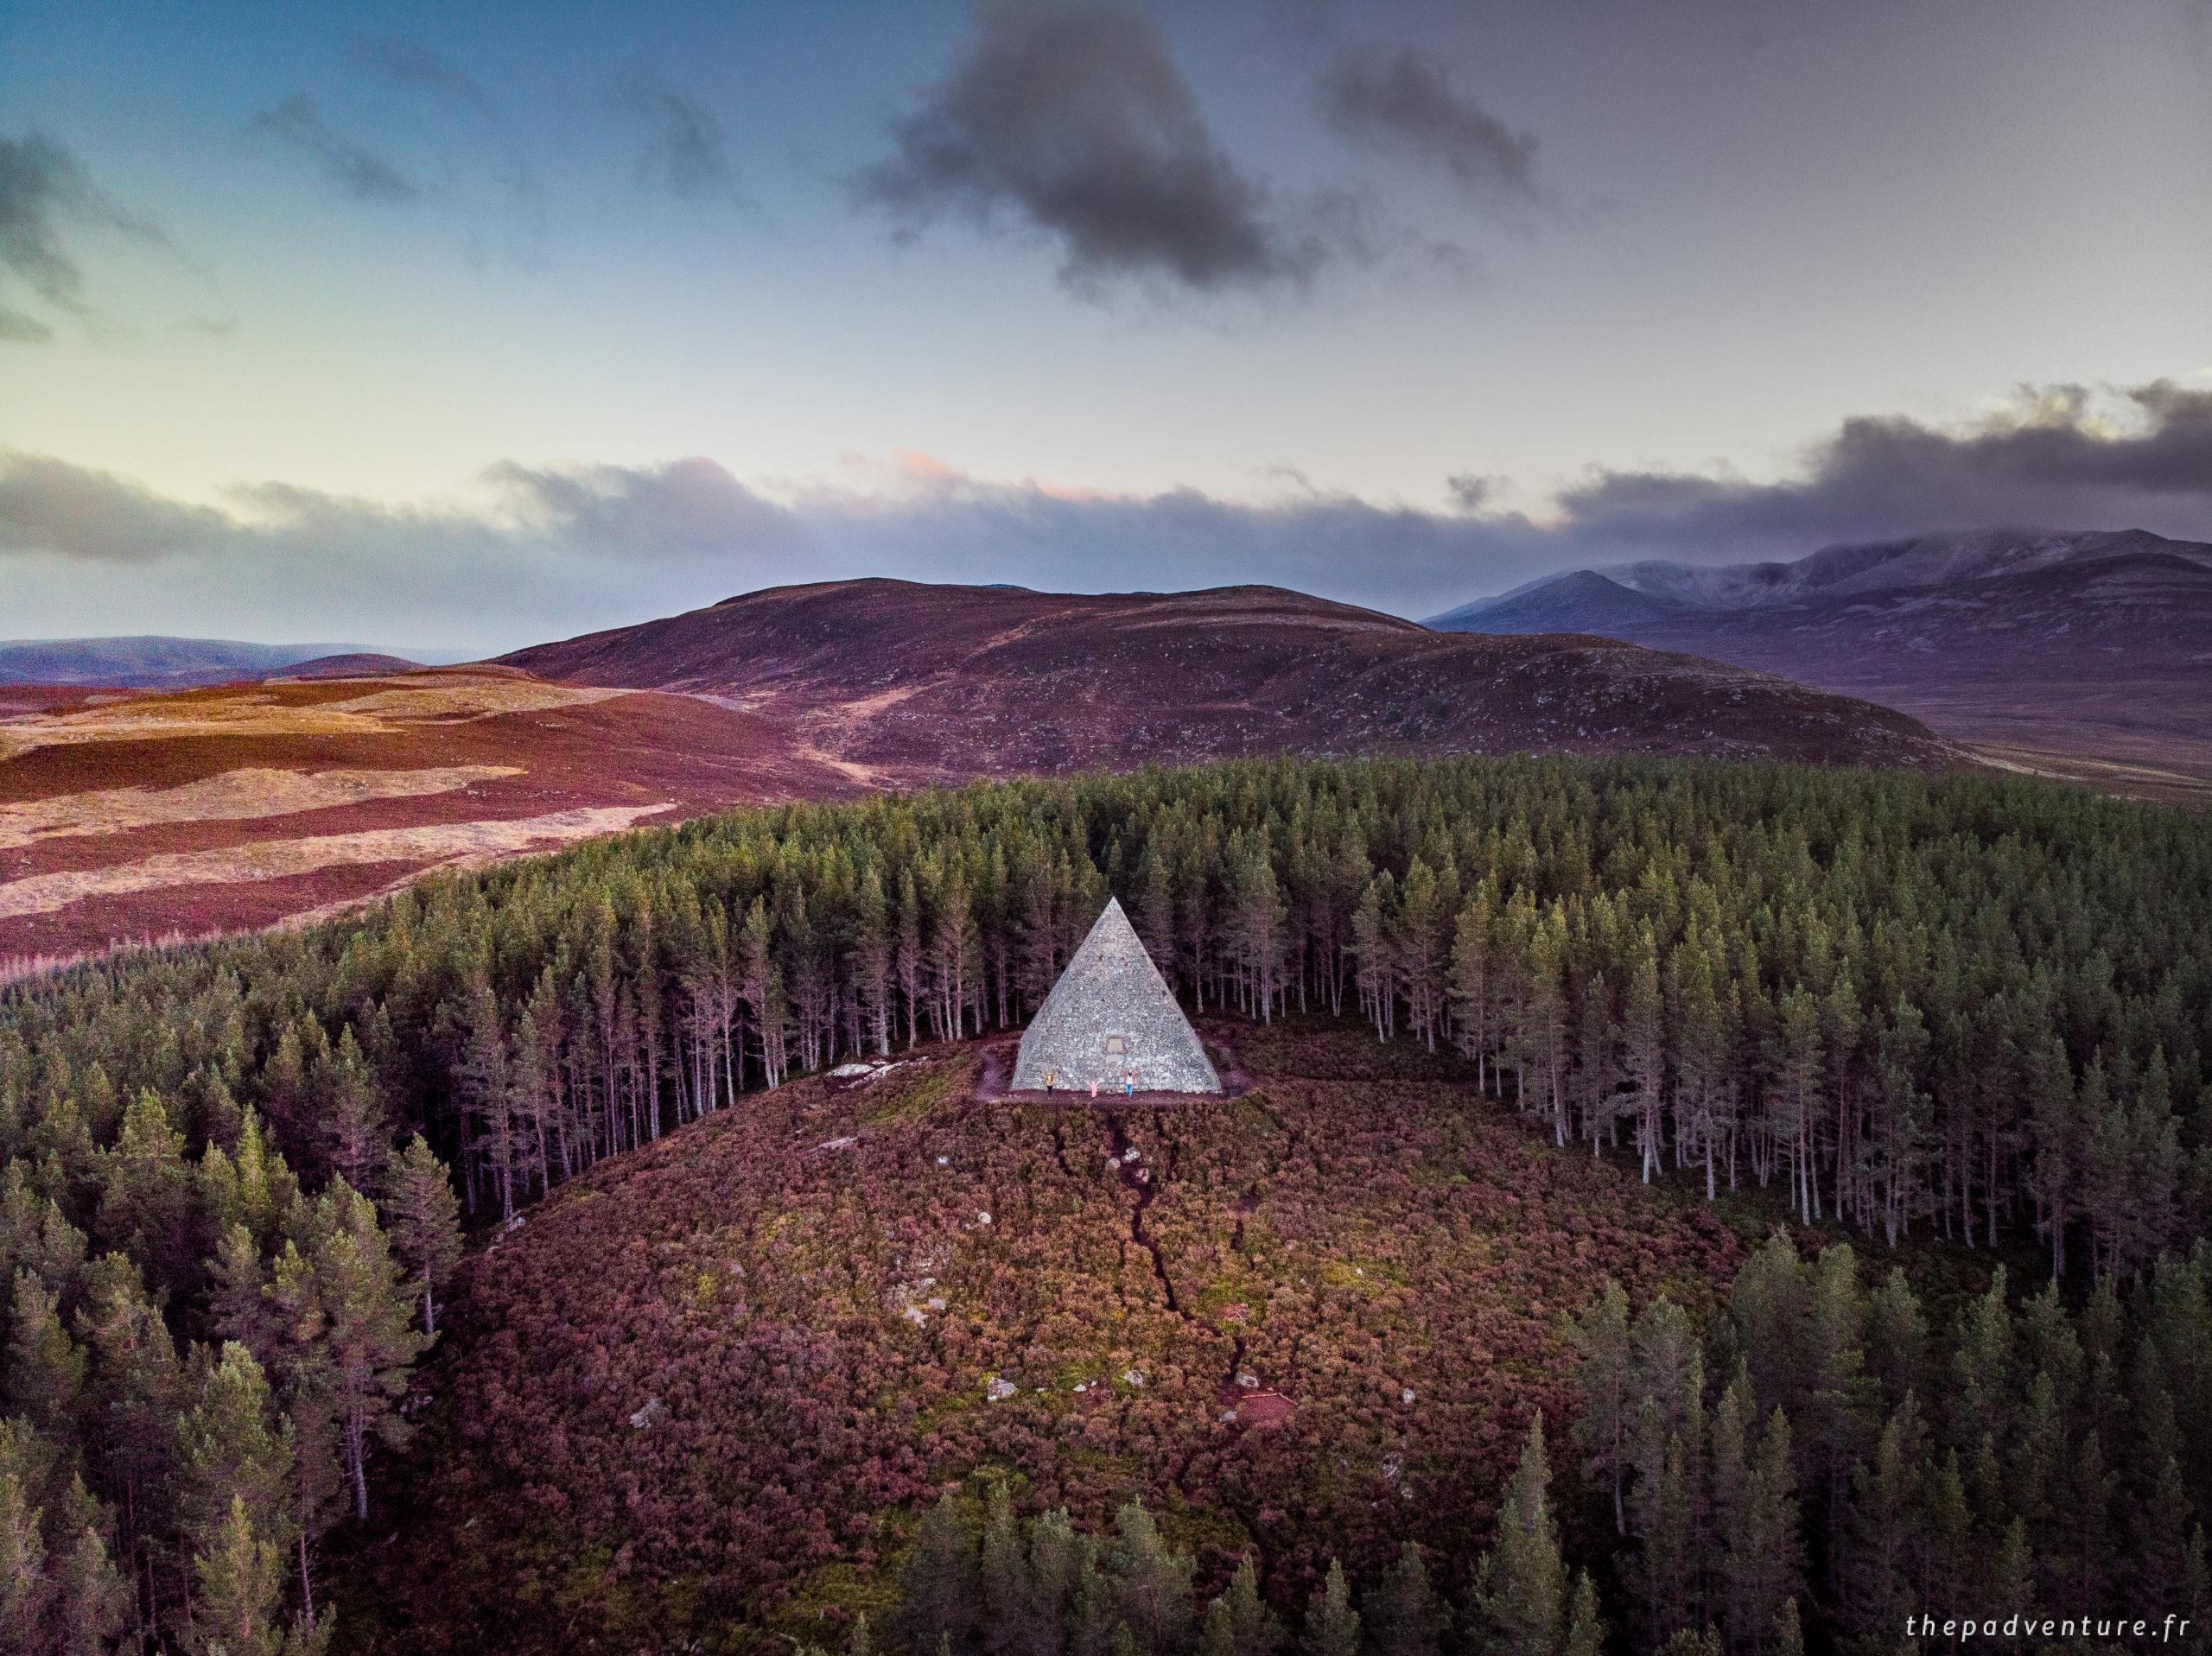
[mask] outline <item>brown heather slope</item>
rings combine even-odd
[[[1534,752],[1675,753],[1881,765],[1941,765],[1956,756],[1910,717],[1744,669],[1594,638],[1441,635],[1396,619],[1268,587],[1093,598],[872,581],[771,590],[667,619],[526,650],[489,665],[329,677],[350,663],[307,663],[296,676],[162,695],[19,692],[0,707],[0,972],[118,941],[254,927],[359,901],[432,869],[537,850],[639,822],[665,822],[729,806],[1003,775],[1281,753],[1318,757]]]
[[[1539,752],[1688,753],[1882,765],[1942,764],[1953,756],[1912,718],[1732,667],[1588,638],[1508,638],[1440,634],[1397,619],[1275,588],[1247,586],[1179,594],[1069,595],[873,580],[770,589],[671,619],[523,650],[502,662],[564,682],[677,690],[754,714],[792,729],[803,752],[838,764],[858,779],[914,784],[1011,772],[1180,762],[1278,752],[1309,756]]]
[[[539,682],[510,669],[469,667],[365,678],[267,682],[130,696],[23,695],[17,717],[0,718],[0,980],[34,957],[65,956],[117,942],[251,928],[360,900],[430,869],[533,850],[643,821],[670,821],[733,804],[847,794],[854,785],[836,770],[796,758],[787,739],[757,719],[686,696],[588,690]]]
[[[1743,1259],[1739,1241],[1711,1214],[1639,1184],[1626,1168],[1549,1145],[1452,1059],[1376,1044],[1359,1025],[1209,1020],[1204,1032],[1252,1077],[1249,1095],[1153,1107],[982,1100],[975,1044],[930,1047],[871,1082],[813,1077],[758,1094],[582,1176],[467,1262],[410,1408],[422,1429],[405,1458],[379,1475],[397,1509],[339,1551],[351,1574],[330,1583],[347,1656],[838,1648],[856,1610],[882,1628],[913,1517],[949,1482],[996,1468],[1026,1513],[1065,1504],[1087,1532],[1138,1495],[1198,1561],[1201,1595],[1215,1592],[1249,1547],[1287,1611],[1301,1603],[1333,1556],[1364,1586],[1410,1538],[1461,1570],[1490,1537],[1495,1498],[1537,1407],[1561,1441],[1576,1407],[1562,1313],[1581,1313],[1611,1276],[1641,1304],[1663,1291],[1692,1308],[1714,1304]]]

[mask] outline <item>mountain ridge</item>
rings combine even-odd
[[[43,688],[0,700],[0,961],[99,949],[120,938],[245,929],[355,902],[438,868],[521,853],[643,821],[671,822],[741,804],[824,800],[1006,776],[1119,771],[1247,757],[1446,756],[1478,753],[1661,754],[1941,769],[1960,753],[1909,716],[1742,669],[1590,637],[1489,638],[1433,632],[1403,619],[1274,588],[1238,587],[1189,594],[1058,594],[876,581],[771,589],[674,617],[531,648],[493,663],[402,671],[356,656],[210,688],[131,694]]]
[[[245,641],[149,634],[41,639],[0,639],[0,682],[144,689],[194,688],[259,678],[290,671],[308,663],[347,658],[367,658],[410,667],[417,664],[359,644],[322,642],[289,644],[266,644]]]
[[[1770,677],[1593,638],[1481,641],[1276,587],[1243,586],[1169,594],[1065,594],[873,580],[766,588],[683,614],[510,653],[497,662],[556,682],[691,694],[791,724],[804,742],[872,777],[910,784],[1077,765],[1103,769],[1281,752],[1322,757],[1360,752],[1689,752],[1871,762],[1943,763],[1942,744],[1895,714],[1824,699]]]
[[[2094,768],[2116,763],[2212,781],[2212,545],[2127,531],[1986,530],[1826,548],[1792,562],[1707,567],[1655,561],[1574,571],[1432,617],[1431,626],[1468,632],[1592,631],[1658,649],[1688,651],[1897,707],[1961,739],[1982,744],[2033,767],[2037,753]]]

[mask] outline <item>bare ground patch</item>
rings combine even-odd
[[[334,699],[323,693],[346,682],[139,696],[74,711],[25,715],[0,722],[0,761],[47,747],[208,735],[259,736],[374,734],[431,720],[461,721],[584,705],[630,693],[625,690],[555,684],[505,675],[424,676],[422,682],[362,681],[363,693]]]
[[[251,765],[171,788],[127,787],[64,795],[0,806],[0,849],[15,848],[52,838],[107,834],[168,823],[251,820],[391,799],[435,796],[523,772],[517,765],[470,765],[395,770],[334,769],[310,772]]]
[[[464,864],[613,832],[669,808],[664,802],[644,804],[579,808],[521,818],[416,826],[278,841],[218,849],[168,853],[101,868],[35,875],[0,886],[0,920],[49,912],[89,898],[188,885],[283,879],[338,865],[370,863]]]

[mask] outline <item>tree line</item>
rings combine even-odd
[[[1781,1232],[1745,1266],[1708,1327],[1663,1296],[1635,1313],[1618,1284],[1570,1323],[1580,1405],[1557,1489],[1540,1415],[1499,1503],[1496,1540],[1478,1559],[1433,1557],[1409,1541],[1393,1566],[1355,1595],[1334,1564],[1289,1619],[1296,1584],[1266,1582],[1249,1553],[1220,1593],[1201,1602],[1191,1559],[1166,1542],[1156,1519],[1132,1502],[1102,1538],[1074,1532],[1064,1511],[1017,1520],[1004,1480],[986,1472],[925,1513],[903,1564],[893,1638],[926,1656],[1591,1656],[1608,1646],[1670,1656],[1797,1656],[1811,1646],[1870,1656],[1964,1644],[1910,1631],[1923,1618],[2016,1629],[1999,1640],[2082,1649],[2120,1647],[2117,1625],[2145,1618],[2154,1638],[2188,1652],[2212,1649],[2212,1583],[2205,1538],[2212,1516],[2212,1247],[2163,1265],[2123,1299],[2106,1283],[2071,1310],[2051,1284],[2015,1305],[2002,1267],[1938,1329],[1901,1269],[1869,1289],[1853,1247],[1834,1244],[1808,1261]],[[847,1656],[871,1652],[878,1634],[862,1617],[847,1634]]]
[[[1154,1516],[1134,1501],[1117,1512],[1111,1534],[1097,1538],[1073,1527],[1064,1508],[1019,1520],[1002,1477],[979,1477],[980,1492],[948,1491],[922,1517],[899,1576],[900,1601],[889,1625],[894,1640],[924,1656],[1427,1656],[1492,1651],[1531,1656],[1600,1656],[1608,1635],[1588,1571],[1568,1571],[1553,1507],[1541,1415],[1531,1423],[1518,1469],[1502,1497],[1497,1539],[1461,1586],[1433,1577],[1422,1548],[1408,1541],[1391,1570],[1355,1597],[1342,1565],[1332,1562],[1293,1624],[1264,1595],[1256,1558],[1247,1551],[1221,1592],[1201,1602],[1193,1588],[1194,1560],[1169,1542]],[[843,1645],[845,1656],[874,1656],[877,1634],[863,1615],[853,1620]]]
[[[377,1456],[405,1431],[396,1406],[457,1248],[451,1190],[479,1223],[502,1221],[551,1185],[760,1088],[850,1056],[1018,1025],[1034,1010],[1110,891],[1194,1010],[1362,1016],[1380,1037],[1452,1048],[1561,1144],[1636,1153],[1649,1177],[1683,1170],[1707,1190],[1777,1185],[1802,1217],[1985,1247],[2033,1234],[2065,1280],[2133,1280],[2204,1233],[2212,1203],[2212,1117],[2203,1066],[2212,1018],[2212,834],[2199,819],[2021,781],[1682,762],[1523,760],[1246,763],[734,813],[421,886],[348,919],[219,944],[118,955],[0,993],[0,1276],[9,1342],[0,1456],[0,1565],[16,1625],[175,1643],[238,1652],[315,1638],[315,1543],[340,1515],[369,1510]],[[261,1419],[269,1457],[195,1462],[177,1424],[209,1407]]]
[[[1785,1651],[1802,1634],[1866,1653],[1910,1647],[1908,1619],[2092,1622],[2058,1639],[2081,1648],[2109,1645],[2113,1619],[2173,1615],[2190,1622],[2183,1648],[2212,1649],[2206,1526],[2212,1524],[2212,1246],[2163,1263],[2121,1298],[2103,1281],[2073,1310],[2053,1283],[2015,1304],[2002,1266],[1937,1329],[1901,1269],[1868,1290],[1851,1247],[1832,1245],[1808,1261],[1779,1234],[1738,1272],[1727,1309],[1700,1336],[1681,1309],[1662,1298],[1633,1317],[1615,1285],[1573,1325],[1582,1410],[1573,1432],[1608,1579],[1637,1649],[1709,1630],[1732,1656]]]

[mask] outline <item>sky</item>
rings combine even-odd
[[[1116,4],[1082,0],[817,5],[16,3],[0,10],[0,638],[154,632],[482,652],[679,611],[770,584],[875,574],[1097,591],[1272,582],[1417,617],[1559,570],[1656,556],[1709,562],[1796,556],[1837,542],[2009,524],[2212,533],[2212,0],[1764,0]]]

